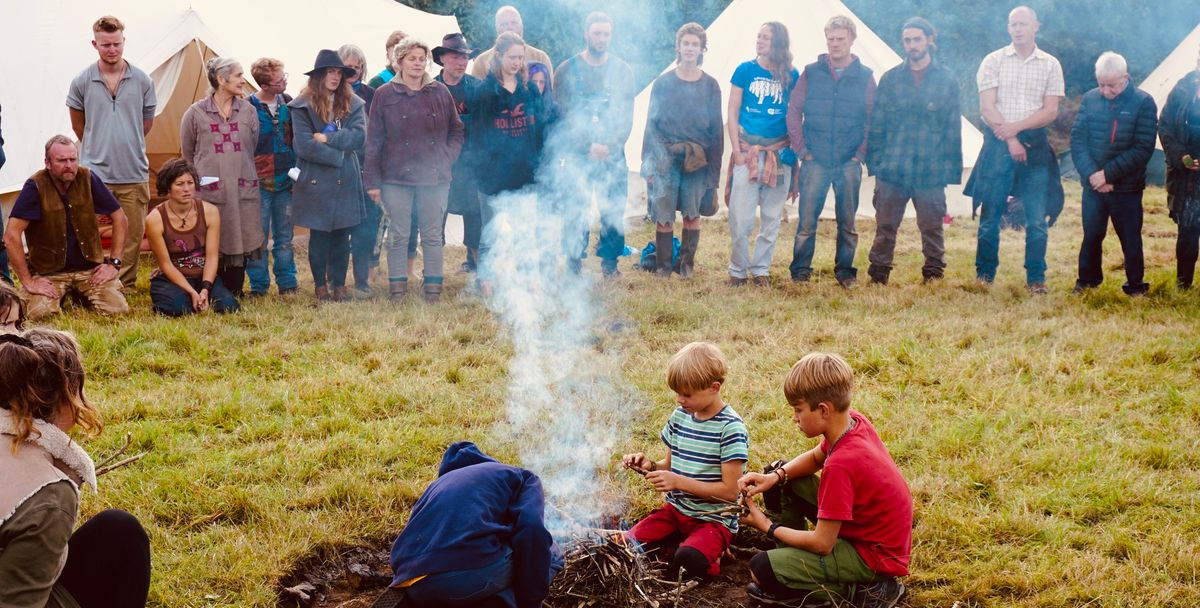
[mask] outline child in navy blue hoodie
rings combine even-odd
[[[412,606],[489,606],[513,608],[539,608],[547,596],[553,576],[563,567],[562,555],[543,522],[544,496],[539,477],[527,470],[499,463],[482,452],[475,444],[466,441],[453,443],[445,452],[436,479],[414,504],[407,524],[392,546],[390,561],[394,571],[393,584],[374,606],[398,606],[406,599]]]

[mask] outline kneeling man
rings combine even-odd
[[[4,241],[14,273],[19,280],[29,319],[36,320],[59,312],[62,300],[70,293],[78,294],[91,308],[104,315],[124,314],[129,310],[117,278],[128,224],[127,217],[116,199],[98,177],[79,165],[79,154],[75,142],[65,136],[56,135],[47,142],[45,149],[45,168],[27,180],[14,205],[4,232]],[[112,239],[109,258],[102,253],[97,214],[112,217]],[[30,247],[27,256],[22,240]]]
[[[540,480],[533,472],[494,461],[470,441],[453,443],[445,452],[436,479],[414,504],[407,524],[390,550],[394,577],[391,587],[375,603],[373,608],[392,608],[398,606],[436,607],[459,606],[510,608],[539,608],[547,596],[553,576],[563,567],[562,555],[544,524],[544,496]]]

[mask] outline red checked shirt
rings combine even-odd
[[[831,454],[827,441],[822,440],[821,450],[827,454],[818,490],[818,518],[843,522],[838,535],[853,545],[868,567],[877,573],[892,576],[906,576],[910,562],[913,501],[907,484],[870,421],[860,413],[850,410],[855,426],[836,443]]]

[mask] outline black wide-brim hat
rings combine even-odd
[[[462,33],[445,34],[442,41],[442,45],[434,48],[431,53],[433,61],[438,65],[442,65],[441,57],[447,52],[454,52],[463,53],[469,57],[475,52],[467,44]]]
[[[340,68],[344,77],[352,77],[357,71],[344,65],[336,51],[328,49],[321,49],[318,54],[313,69],[304,73],[309,76],[315,76],[322,72],[328,68]]]

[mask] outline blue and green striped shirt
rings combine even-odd
[[[721,463],[741,460],[743,473],[748,456],[748,435],[742,419],[728,404],[723,409],[710,419],[700,421],[681,407],[675,410],[661,432],[661,439],[671,452],[671,472],[704,482],[721,482]],[[738,519],[736,513],[716,514],[710,512],[730,505],[696,496],[683,491],[673,490],[667,494],[666,501],[686,516],[722,524],[735,533],[738,529]]]

